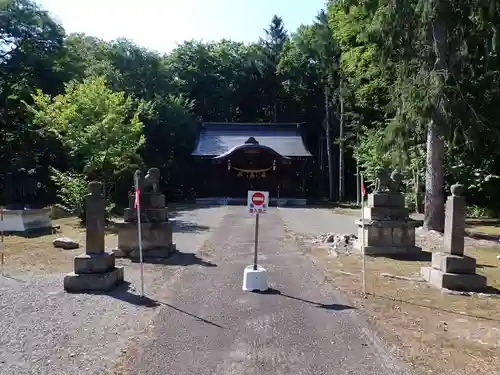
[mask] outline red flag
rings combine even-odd
[[[361,184],[361,193],[364,198],[366,195],[366,191],[364,187],[364,184]]]
[[[140,205],[140,191],[138,187],[136,187],[135,191],[135,195],[134,208],[138,208]]]

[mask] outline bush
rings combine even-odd
[[[61,202],[61,206],[67,211],[77,216],[84,222],[86,218],[86,198],[88,194],[88,184],[89,182],[85,176],[70,172],[62,172],[52,168],[52,175],[51,177],[58,189],[57,197]],[[105,215],[107,220],[115,206],[114,204],[107,199],[106,202],[106,208]]]

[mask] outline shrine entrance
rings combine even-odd
[[[199,191],[204,192],[197,197],[210,199],[219,197],[232,199],[245,202],[248,190],[261,190],[270,192],[270,201],[279,198],[305,198],[304,190],[307,160],[312,156],[306,148],[299,131],[299,125],[294,123],[204,123],[197,141],[195,149],[192,154],[198,158],[197,177],[200,183]]]
[[[248,190],[257,190],[268,191],[275,197],[279,196],[279,189],[284,187],[282,182],[283,176],[287,175],[292,161],[287,157],[280,154],[271,148],[260,144],[254,137],[250,137],[243,145],[238,146],[219,156],[213,158],[213,162],[221,167],[226,167],[225,182],[230,189],[226,189],[227,196],[238,197],[242,197],[246,196]]]

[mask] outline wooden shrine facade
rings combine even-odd
[[[303,141],[298,124],[282,123],[203,123],[193,155],[198,158],[199,167],[197,171],[201,185],[199,191],[206,197],[219,197],[246,198],[247,190],[260,190],[269,191],[272,197],[304,198],[304,192],[306,164],[312,155],[307,149]]]

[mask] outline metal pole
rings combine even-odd
[[[4,217],[3,206],[0,206],[0,213],[1,231],[1,244],[3,248],[4,242]]]
[[[279,207],[279,203],[280,191],[280,185],[278,182],[277,196],[278,200],[277,198],[277,207]]]
[[[257,261],[258,247],[258,243],[259,225],[259,215],[260,214],[256,213],[255,231],[255,235],[254,256],[254,262],[253,269],[256,270],[257,270]]]
[[[360,178],[359,165],[357,159],[356,161],[356,179],[357,191],[356,189],[357,195],[357,204],[360,204]]]
[[[361,199],[361,221],[362,233],[361,237],[362,255],[362,284],[363,282],[362,289],[364,294],[366,294],[366,270],[365,249],[365,232],[364,227],[365,229],[364,222],[364,196],[362,196]],[[361,186],[364,186],[364,181],[362,173],[360,176],[361,184]],[[357,187],[360,188],[360,186]]]
[[[4,275],[4,252],[3,254],[4,248],[4,219],[3,206],[0,206],[0,214],[1,234],[1,273],[3,277]]]
[[[144,281],[143,260],[142,237],[141,222],[140,199],[139,176],[140,172],[137,170],[134,176],[135,190],[135,204],[137,211],[138,235],[139,256],[140,258],[140,267],[141,289],[141,297],[144,297]]]
[[[141,220],[140,208],[140,204],[137,206],[138,230],[139,253],[140,259],[140,267],[141,287],[141,297],[144,297],[144,281],[143,262],[143,258],[142,241]]]

